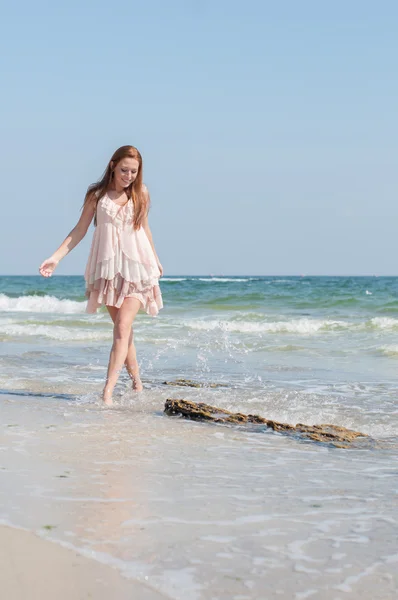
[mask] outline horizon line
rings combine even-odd
[[[309,274],[282,274],[284,273],[262,275],[258,274],[217,274],[178,274],[166,275],[159,278],[158,280],[175,277],[204,277],[209,278],[248,277],[258,277],[262,278],[271,277],[295,277],[299,278],[312,277],[376,277],[374,278],[383,277],[398,277],[398,274],[351,274]],[[0,274],[0,277],[41,277],[41,274]],[[84,277],[84,274],[56,274],[50,277]]]

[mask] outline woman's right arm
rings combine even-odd
[[[61,259],[65,257],[85,236],[94,216],[96,207],[96,198],[94,197],[85,204],[78,222],[52,256],[47,259],[40,265],[39,270],[40,274],[45,277],[50,277]]]

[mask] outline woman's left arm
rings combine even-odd
[[[147,205],[147,209],[145,215],[142,222],[142,226],[145,231],[154,253],[161,276],[163,275],[163,268],[161,264],[155,248],[151,231],[149,226],[148,219],[148,215],[150,200],[149,192],[146,186],[144,186],[144,192],[146,200]]]

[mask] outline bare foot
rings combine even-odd
[[[132,387],[133,391],[140,392],[144,390],[143,385],[140,376],[138,366],[135,367],[127,370],[130,378],[132,381]]]
[[[132,377],[133,383],[133,390],[137,392],[139,392],[143,391],[143,387],[142,382],[139,376],[134,376],[136,377]]]
[[[112,394],[111,392],[107,391],[104,390],[102,397],[103,401],[103,405],[104,404],[108,406],[112,406],[113,405]]]

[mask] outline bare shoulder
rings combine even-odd
[[[102,194],[100,189],[95,189],[91,192],[89,201],[91,202],[89,203],[94,205],[95,208],[97,205],[99,200],[103,197],[104,193],[103,192]]]
[[[148,188],[145,184],[142,184],[142,193],[144,201],[146,208],[146,212],[148,213],[151,204],[151,200]]]
[[[151,203],[150,195],[147,187],[143,182],[142,187],[142,195],[144,211],[145,216],[144,218],[146,226],[147,224],[147,219]]]
[[[94,213],[95,212],[98,200],[98,195],[97,195],[95,190],[92,190],[87,193],[86,197],[84,202],[83,209],[86,212]]]

